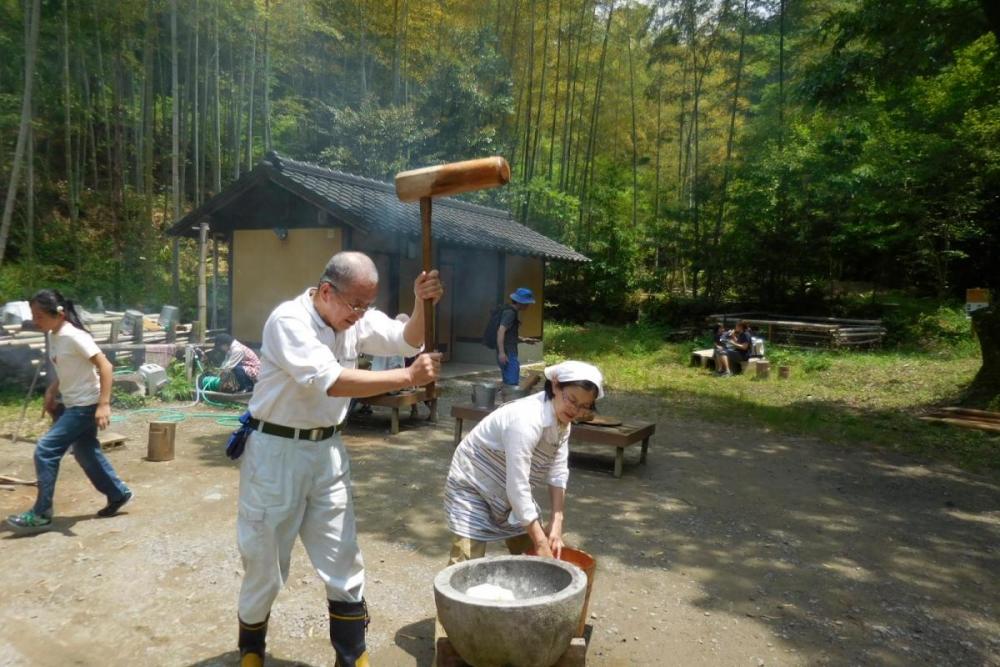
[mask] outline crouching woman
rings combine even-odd
[[[572,422],[591,418],[597,399],[603,397],[602,376],[597,367],[578,361],[567,361],[545,369],[545,390],[501,406],[477,424],[458,446],[453,456],[445,487],[445,505],[448,526],[453,536],[449,564],[485,556],[487,543],[504,540],[510,553],[519,554],[533,548],[538,555],[559,558],[563,545],[563,518],[568,472],[568,444]],[[548,485],[552,518],[543,526],[539,508],[532,495],[532,485]]]

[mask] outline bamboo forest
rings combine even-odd
[[[590,257],[586,267],[554,267],[547,278],[555,312],[618,322],[683,303],[797,303],[803,309],[853,282],[937,297],[959,296],[966,287],[997,282],[1000,209],[1000,64],[997,57],[998,9],[986,0],[642,0],[1,0],[0,16],[0,168],[5,193],[0,241],[0,300],[25,297],[42,285],[70,286],[83,298],[100,294],[119,307],[170,300],[191,306],[198,248],[163,235],[163,229],[250,169],[269,152],[385,181],[404,169],[496,154],[509,160],[512,186],[465,197],[510,211],[514,218]]]

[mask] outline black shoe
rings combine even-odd
[[[122,498],[116,501],[109,501],[107,505],[98,511],[97,515],[101,517],[111,517],[117,514],[123,506],[133,498],[133,493],[129,490]]]

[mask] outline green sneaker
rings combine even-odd
[[[32,509],[20,514],[12,515],[7,518],[7,524],[16,531],[21,532],[38,532],[47,530],[51,527],[52,519],[35,513]]]

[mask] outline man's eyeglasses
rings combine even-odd
[[[336,294],[338,299],[355,314],[362,315],[368,311],[372,310],[376,307],[372,304],[360,305],[354,305],[347,302],[341,294],[340,290],[334,283],[327,281],[322,281],[329,285],[330,285],[332,291]]]

